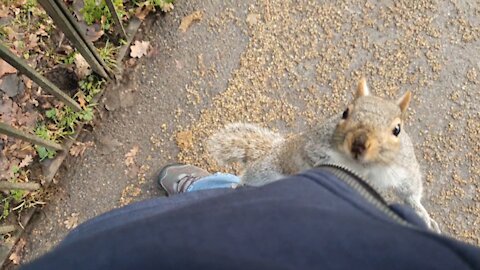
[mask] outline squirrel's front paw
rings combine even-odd
[[[439,226],[437,222],[433,219],[430,217],[429,216],[429,220],[428,224],[427,224],[430,229],[440,234],[441,232],[439,228]]]

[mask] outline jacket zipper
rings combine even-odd
[[[409,223],[389,208],[388,204],[384,200],[378,191],[377,192],[372,184],[368,181],[359,176],[357,173],[350,169],[336,164],[328,163],[323,163],[316,166],[317,167],[329,167],[338,169],[340,170],[328,170],[333,174],[344,181],[370,203],[376,207],[376,208],[396,222],[404,226],[411,227],[415,227]],[[352,179],[356,177],[356,180]]]

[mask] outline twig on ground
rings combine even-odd
[[[40,189],[40,187],[41,187],[39,183],[14,183],[6,181],[0,181],[0,190],[8,190],[17,189],[33,191]]]

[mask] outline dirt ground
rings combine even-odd
[[[444,233],[480,246],[480,107],[480,53],[480,5],[462,1],[385,1],[381,4],[369,0],[335,1],[294,1],[290,0],[238,1],[184,1],[178,0],[172,13],[160,17],[140,35],[154,46],[153,55],[142,60],[134,70],[126,75],[123,83],[108,90],[100,110],[101,117],[94,129],[83,133],[82,141],[94,141],[95,147],[88,149],[82,157],[68,160],[57,178],[53,198],[36,218],[26,237],[26,245],[22,261],[27,262],[50,250],[68,233],[70,227],[109,210],[134,201],[164,195],[156,186],[154,178],[161,166],[176,161],[189,162],[214,170],[218,169],[208,158],[203,148],[204,139],[223,124],[236,121],[255,122],[288,133],[297,132],[334,114],[342,112],[360,75],[367,76],[372,92],[385,97],[396,97],[408,89],[414,93],[407,127],[416,147],[416,153],[425,175],[425,190],[424,203],[439,224]],[[183,17],[197,10],[203,11],[203,18],[183,33],[177,29]]]

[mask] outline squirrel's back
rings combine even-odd
[[[260,127],[256,125],[244,123],[235,123],[227,125],[222,129],[214,134],[207,142],[207,150],[220,165],[223,165],[234,162],[239,162],[245,164],[255,161],[268,153],[277,145],[283,142],[284,138],[279,134],[265,128]]]

